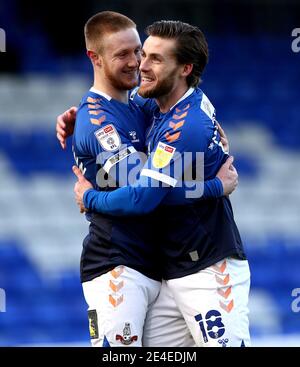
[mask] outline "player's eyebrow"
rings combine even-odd
[[[143,50],[142,49],[142,54],[143,56],[147,56],[151,58],[157,58],[163,60],[164,60],[164,58],[162,54],[157,53],[153,53],[145,54],[147,53]]]
[[[115,52],[114,54],[117,55],[123,53],[125,53],[129,51],[129,49],[125,48],[124,49],[120,49]]]
[[[122,48],[115,51],[114,55],[119,55],[119,54],[131,52],[131,50],[134,48],[129,47],[127,48]],[[134,49],[135,50],[141,50],[141,45],[137,45]]]
[[[163,58],[163,56],[161,54],[157,53],[151,53],[150,56],[152,57],[156,57]]]

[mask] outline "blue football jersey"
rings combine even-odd
[[[178,103],[166,113],[160,113],[157,106],[152,124],[147,134],[146,144],[148,151],[149,158],[147,163],[141,173],[142,176],[147,176],[156,180],[174,187],[184,184],[185,180],[184,174],[189,168],[194,176],[198,173],[199,181],[208,180],[215,177],[220,167],[228,158],[228,154],[224,152],[216,126],[215,109],[206,96],[200,89],[196,89],[190,88]]]
[[[216,114],[214,108],[206,96],[198,89],[195,93],[201,93],[200,113],[189,109],[192,104],[183,102],[195,91],[191,87],[184,96],[172,107],[168,113],[160,113],[157,103],[152,99],[144,99],[138,95],[137,88],[132,94],[132,98],[152,120],[152,124],[148,128],[146,132],[146,148],[149,158],[147,163],[143,168],[141,175],[161,182],[174,188],[162,200],[162,204],[185,204],[192,203],[194,199],[205,197],[219,197],[223,195],[222,185],[215,177],[220,167],[229,156],[224,151],[216,125]],[[157,186],[153,181],[148,185]],[[190,121],[184,128],[186,120]]]
[[[88,190],[84,196],[85,205],[109,214],[117,215],[146,213],[155,209],[155,222],[154,227],[159,235],[160,248],[162,252],[163,266],[163,276],[167,279],[174,278],[190,274],[205,268],[228,256],[236,256],[241,259],[246,259],[239,233],[235,223],[229,198],[223,196],[216,198],[202,198],[203,181],[211,179],[215,176],[221,166],[228,158],[228,154],[224,152],[216,126],[216,116],[214,107],[200,88],[195,89],[191,88],[167,113],[161,113],[155,104],[148,102],[147,109],[154,114],[152,125],[146,135],[146,145],[148,149],[148,158],[135,185],[123,187],[110,193],[98,193],[93,190]],[[183,205],[174,205],[173,200],[183,188],[193,182],[194,177],[193,197],[187,189]],[[200,199],[191,201],[191,197]],[[188,170],[187,179],[185,175]]]
[[[140,108],[130,99],[128,104],[122,103],[92,88],[82,99],[78,109],[73,139],[73,151],[76,162],[86,178],[93,183],[94,188],[109,191],[125,184],[119,181],[127,179],[127,171],[132,167],[124,165],[126,172],[119,172],[117,167],[136,154],[144,150],[145,142],[145,132],[147,125],[147,117]],[[161,279],[160,272],[156,259],[157,255],[155,245],[158,241],[152,240],[151,235],[152,231],[150,215],[146,217],[113,217],[99,213],[88,213],[88,219],[91,223],[89,233],[84,241],[81,262],[81,281],[88,281],[108,271],[117,265],[127,265],[154,279]]]
[[[73,151],[76,162],[84,174],[87,180],[91,181],[96,189],[104,182],[97,180],[97,174],[100,168],[104,169],[103,175],[113,175],[113,179],[123,179],[126,175],[119,175],[119,177],[115,177],[116,171],[112,169],[126,158],[133,154],[144,151],[145,139],[145,132],[147,125],[147,116],[143,113],[142,109],[130,100],[128,104],[123,103],[104,95],[100,95],[94,92],[93,87],[83,98],[80,104],[77,114],[75,129],[73,137]],[[107,187],[111,182],[107,180]],[[121,186],[121,182],[117,182],[118,186]]]
[[[164,256],[164,278],[169,279],[187,275],[205,268],[228,256],[235,256],[241,259],[246,259],[241,239],[233,217],[233,213],[229,198],[225,197],[190,201],[187,198],[187,205],[169,207],[168,203],[176,193],[176,186],[181,186],[185,184],[184,173],[187,168],[191,168],[191,172],[197,176],[197,171],[201,171],[198,176],[208,180],[214,177],[222,164],[226,161],[228,154],[224,152],[216,126],[216,111],[212,104],[202,90],[191,88],[176,105],[171,108],[167,113],[163,114],[157,110],[152,126],[148,132],[146,144],[148,148],[149,159],[142,171],[141,175],[174,187],[168,194],[156,211],[156,227],[162,234],[160,243]]]

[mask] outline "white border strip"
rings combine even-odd
[[[141,176],[144,176],[152,178],[165,183],[173,187],[175,187],[177,183],[177,180],[165,174],[149,169],[142,169],[141,174]]]
[[[104,170],[108,173],[113,166],[121,161],[127,157],[131,155],[131,154],[136,152],[136,150],[133,146],[129,146],[120,151],[109,158],[107,160],[103,167]],[[110,160],[116,156],[118,155],[122,155],[122,152],[126,151],[124,150],[129,150],[129,153],[125,155],[120,159],[115,162],[116,163],[111,163]]]

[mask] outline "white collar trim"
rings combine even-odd
[[[111,97],[105,93],[101,91],[100,91],[94,87],[92,87],[91,86],[90,91],[104,97],[105,98],[109,101],[113,98]]]
[[[172,109],[179,103],[185,99],[189,96],[194,92],[195,88],[191,88],[193,87],[189,88],[185,94],[170,108],[170,110]]]

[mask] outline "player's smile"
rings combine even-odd
[[[133,88],[134,87],[138,84],[138,80],[139,72],[138,68],[137,68],[130,70],[126,69],[121,71],[121,73],[119,73],[119,77],[117,74],[115,78],[119,78],[119,81],[123,80],[124,82],[125,84],[126,82],[127,87]]]
[[[140,95],[145,98],[157,98],[163,95],[166,95],[170,93],[177,81],[178,77],[178,69],[179,67],[174,56],[174,40],[161,39],[157,37],[149,36],[147,40],[144,43],[141,55],[142,58],[140,67],[141,75],[141,82],[139,92]]]
[[[131,28],[105,35],[103,50],[101,56],[102,66],[104,71],[105,79],[108,80],[113,87],[120,90],[128,90],[134,88],[138,83],[139,72],[141,45],[139,37],[135,28]]]
[[[136,68],[132,70],[123,70],[123,73],[129,77],[136,79],[138,78],[139,72],[138,68]]]
[[[157,78],[152,78],[148,76],[146,76],[142,74],[141,77],[141,86],[143,87],[147,87],[151,86],[156,79]]]

